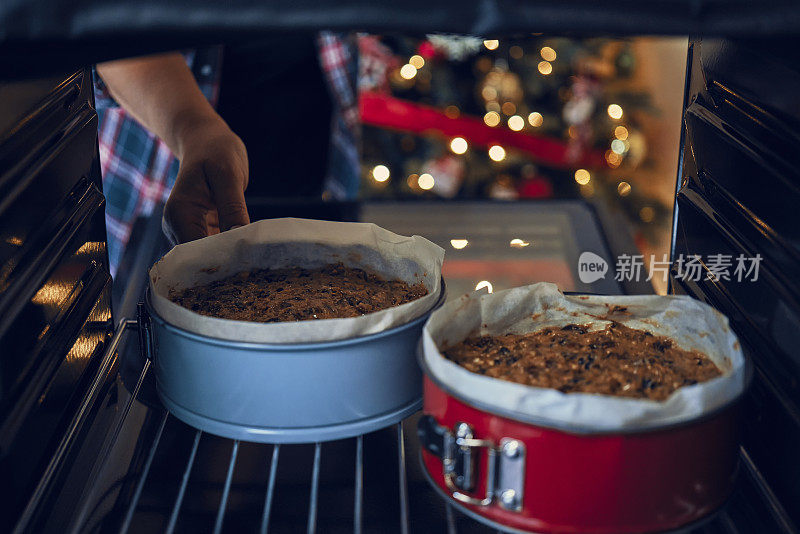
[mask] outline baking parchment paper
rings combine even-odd
[[[724,405],[741,394],[745,386],[745,360],[738,340],[729,327],[727,318],[712,308],[687,296],[564,296],[553,283],[538,283],[491,294],[475,292],[450,302],[432,314],[423,329],[423,359],[434,378],[464,400],[491,407],[524,421],[562,428],[579,433],[621,430],[633,431],[670,425],[693,419]],[[670,337],[682,348],[706,353],[724,374],[707,382],[679,388],[663,402],[583,393],[563,393],[554,389],[534,387],[500,380],[473,373],[444,358],[439,349],[445,349],[472,335],[497,335],[505,333],[526,333],[550,326],[563,326],[571,323],[591,326],[592,330],[605,328],[610,322],[597,317],[607,317],[631,327]],[[627,307],[624,313],[609,313],[615,305]]]
[[[406,323],[428,311],[438,299],[441,289],[441,271],[444,249],[419,236],[407,237],[395,234],[370,223],[348,223],[289,218],[258,221],[246,226],[176,246],[150,269],[151,302],[157,313],[168,323],[192,332],[224,340],[266,343],[302,343],[340,340],[378,332]],[[231,320],[201,315],[169,301],[169,292],[208,283],[240,272],[258,268],[277,268],[298,266],[312,269],[336,262],[373,271],[389,279],[399,279],[412,284],[422,281],[429,291],[428,295],[403,305],[353,318],[330,319],[275,323],[261,323]]]

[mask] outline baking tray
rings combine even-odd
[[[187,424],[210,433],[233,439],[269,443],[309,443],[348,438],[370,432],[396,423],[422,407],[422,373],[416,362],[415,351],[424,324],[430,314],[445,302],[446,290],[443,280],[440,298],[426,313],[410,322],[378,333],[338,341],[302,344],[271,344],[227,341],[193,333],[167,323],[152,307],[149,287],[145,298],[148,321],[150,352],[154,364],[158,394],[165,407]]]

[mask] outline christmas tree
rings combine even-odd
[[[642,196],[621,176],[647,164],[647,142],[636,119],[655,113],[646,94],[630,90],[626,81],[635,73],[636,63],[630,41],[609,39],[580,39],[534,35],[505,39],[482,39],[466,36],[428,35],[425,39],[369,36],[360,39],[360,83],[362,120],[364,124],[363,192],[367,198],[396,198],[419,197],[513,199],[582,197],[593,200],[612,199],[635,220],[645,225],[669,215],[669,207],[661,207]]]

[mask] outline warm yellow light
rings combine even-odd
[[[105,250],[105,243],[97,241],[87,241],[74,253],[77,255],[83,255],[96,254]]]
[[[414,65],[410,64],[406,64],[401,67],[400,72],[401,77],[407,80],[411,80],[415,77],[417,73],[417,69]]]
[[[549,62],[551,62],[555,60],[557,56],[556,52],[553,48],[545,46],[540,50],[540,54],[543,59]]]
[[[487,288],[488,293],[492,293],[493,289],[491,282],[484,280],[479,282],[478,283],[475,288],[476,291],[481,290],[479,289]]]
[[[608,150],[605,154],[605,158],[608,164],[613,168],[619,167],[622,162],[622,156],[613,152],[612,150]]]
[[[614,139],[611,144],[611,150],[615,153],[620,155],[624,153],[626,148],[624,142],[618,139]]]
[[[55,282],[47,282],[30,298],[34,304],[45,307],[56,307],[60,304],[70,295],[72,288],[71,284],[57,281]]]
[[[623,141],[627,139],[629,134],[628,129],[624,126],[617,126],[614,131],[614,134],[616,138]]]
[[[553,68],[551,63],[547,61],[541,61],[538,65],[538,69],[540,73],[544,75],[548,75],[552,73]]]
[[[490,101],[486,103],[486,109],[487,111],[491,111],[500,112],[501,108],[500,104],[496,101]]]
[[[517,115],[512,115],[508,120],[508,125],[511,130],[515,131],[519,131],[523,129],[525,125],[525,121],[521,116]]]
[[[423,57],[419,55],[414,55],[409,59],[409,63],[417,69],[421,69],[424,65],[425,61]]]
[[[456,249],[464,249],[468,244],[468,240],[466,239],[451,239],[450,242],[451,246]]]
[[[456,118],[460,115],[460,111],[458,107],[454,105],[450,105],[446,107],[444,112],[447,117],[452,119]]]
[[[585,185],[589,183],[591,179],[591,174],[585,169],[579,169],[575,171],[574,178],[577,183],[581,185]]]
[[[620,181],[617,187],[617,191],[620,196],[624,197],[630,194],[631,190],[632,189],[630,184],[629,183],[625,181]]]
[[[526,247],[530,245],[530,243],[518,238],[514,238],[509,243],[511,247],[516,248],[522,248]]]
[[[534,127],[538,127],[542,125],[543,121],[543,116],[538,112],[533,112],[529,114],[528,119],[529,124]]]
[[[464,154],[468,148],[468,144],[466,140],[462,137],[456,137],[451,140],[450,145],[450,149],[456,154]]]
[[[502,108],[503,113],[510,116],[516,113],[516,106],[514,103],[510,102],[507,102],[503,103]]]
[[[487,101],[494,101],[497,97],[497,90],[493,87],[488,85],[484,86],[481,92],[482,97]]]
[[[499,44],[499,40],[484,40],[483,43],[485,47],[489,50],[494,50],[498,48]]]
[[[429,190],[433,188],[435,183],[434,177],[430,173],[425,173],[420,175],[418,179],[418,184],[421,189],[425,190]]]
[[[651,206],[646,206],[640,209],[639,215],[642,221],[648,223],[653,221],[655,216],[655,211]]]
[[[500,122],[500,114],[495,111],[488,111],[484,116],[484,121],[488,126],[493,127],[497,126]]]
[[[390,175],[390,170],[384,165],[376,165],[372,170],[372,175],[374,180],[378,182],[385,182],[389,179]]]
[[[617,104],[612,104],[608,106],[607,111],[608,115],[613,119],[617,120],[621,119],[623,115],[623,111],[622,107]]]
[[[517,59],[521,59],[523,56],[523,50],[520,46],[516,45],[513,45],[509,50],[509,54],[512,58]]]
[[[419,176],[416,174],[410,174],[407,179],[407,184],[409,188],[414,189],[418,187],[418,182]]]
[[[492,145],[489,149],[489,157],[494,161],[499,162],[506,158],[506,151],[501,146],[497,145]]]

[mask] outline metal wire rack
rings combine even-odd
[[[254,532],[280,534],[284,532],[362,533],[413,533],[481,534],[499,532],[455,508],[429,485],[416,459],[419,447],[411,419],[384,430],[344,440],[303,445],[267,445],[226,439],[189,427],[162,408],[155,397],[150,359],[144,358],[139,376],[133,378],[130,396],[120,407],[120,422],[103,454],[104,462],[114,460],[113,443],[122,441],[127,424],[138,419],[138,461],[133,461],[127,476],[129,491],[117,495],[116,514],[112,513],[93,530],[133,534],[139,532]],[[699,526],[696,532],[737,532],[736,524],[741,522],[740,512],[747,507],[733,504],[722,509],[716,520]],[[741,486],[731,500],[753,503],[748,492],[749,484]],[[92,512],[84,511],[77,531],[83,531]],[[310,469],[296,469],[310,456]],[[324,467],[335,470],[333,485]],[[152,396],[148,403],[141,398],[148,388]],[[136,321],[123,321],[125,326],[135,330]],[[743,450],[745,467],[752,466]],[[119,343],[119,331],[114,346]]]
[[[132,522],[155,458],[167,421],[171,417],[168,412],[164,412],[141,474],[119,530],[120,534],[127,534],[131,529]],[[202,431],[196,430],[186,461],[179,488],[174,500],[164,532],[171,534],[175,532],[177,523],[185,497],[200,443],[204,435]],[[397,465],[399,485],[400,513],[399,521],[400,531],[404,534],[409,534],[409,516],[406,468],[405,437],[402,422],[395,425],[397,444]],[[359,534],[363,531],[363,511],[364,435],[354,438],[356,446],[356,458],[354,469],[353,532]],[[270,524],[276,487],[277,474],[281,450],[281,445],[272,445],[268,471],[266,475],[267,483],[259,531],[264,534],[270,531]],[[323,443],[315,443],[314,447],[313,464],[308,501],[307,524],[306,530],[308,534],[316,533],[319,504],[319,483]],[[233,440],[228,461],[222,494],[218,505],[213,527],[214,534],[222,533],[234,473],[241,442]]]

